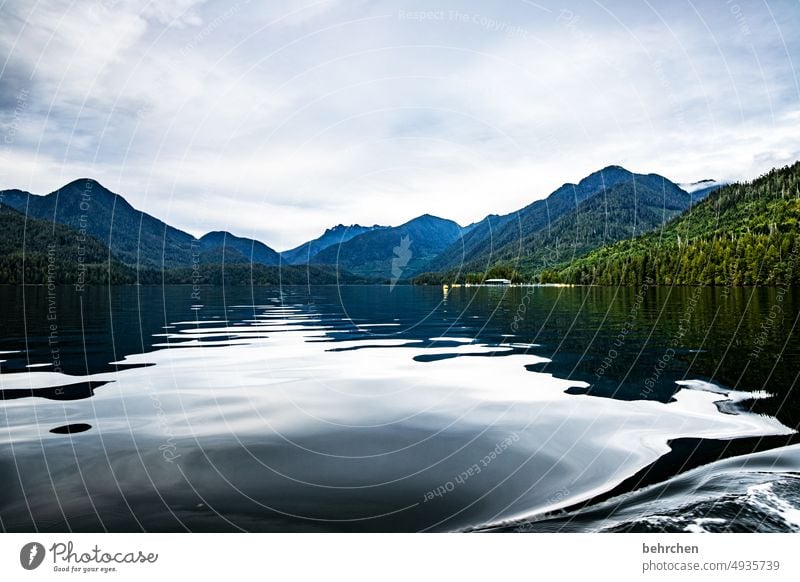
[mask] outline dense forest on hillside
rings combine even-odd
[[[539,278],[544,282],[560,282],[582,284],[639,284],[648,278],[656,285],[776,285],[800,283],[800,237],[797,232],[800,219],[800,162],[790,166],[772,171],[751,183],[729,185],[713,193],[705,200],[672,222],[662,231],[607,246],[592,252],[568,265],[541,273]]]
[[[510,215],[486,217],[429,264],[427,270],[448,274],[448,278],[465,280],[494,266],[509,265],[529,278],[546,266],[570,260],[602,245],[654,229],[690,206],[697,197],[689,194],[664,177],[656,174],[637,174],[618,166],[609,166],[584,178],[577,184],[564,184],[545,198],[536,201]]]
[[[78,179],[47,195],[40,196],[17,190],[7,190],[0,193],[3,205],[14,209],[33,219],[59,224],[77,230],[81,230],[110,248],[114,257],[126,265],[146,265],[154,268],[190,265],[192,260],[192,236],[132,207],[125,198],[110,191],[93,179]]]
[[[110,253],[108,246],[96,239],[72,228],[51,221],[28,218],[10,207],[0,205],[0,284],[67,284],[80,285],[115,284],[222,284],[231,285],[310,284],[362,283],[371,281],[327,266],[267,266],[257,263],[251,264],[243,259],[229,264],[198,264],[194,267],[159,269],[150,266],[137,268],[122,263]],[[229,255],[239,255],[233,248]]]
[[[542,271],[568,262],[604,245],[658,229],[690,206],[691,196],[675,187],[657,189],[641,183],[623,182],[598,195],[589,198],[538,231],[521,239],[515,244],[510,244],[494,253],[497,258],[485,278],[501,277],[513,280],[532,280]],[[456,270],[451,270],[442,275],[428,273],[415,279],[416,283],[443,281],[478,283],[484,278],[484,274],[469,268],[474,263],[465,267],[463,275]]]
[[[0,283],[15,284],[24,282],[32,284],[63,283],[75,284],[86,283],[116,283],[135,282],[135,270],[114,260],[109,261],[109,251],[106,245],[92,237],[70,228],[50,221],[31,219],[6,206],[0,206]]]
[[[638,285],[647,279],[654,285],[795,285],[800,283],[800,161],[791,166],[774,170],[750,183],[733,184],[714,191],[705,199],[674,218],[663,227],[639,236],[633,231],[628,231],[628,238],[581,254],[593,236],[621,236],[630,225],[631,212],[620,205],[625,197],[611,197],[613,212],[606,213],[611,225],[599,218],[601,198],[584,204],[594,212],[568,214],[553,225],[557,227],[521,241],[520,259],[508,257],[495,263],[486,272],[456,273],[425,273],[413,279],[415,284],[478,283],[486,279],[500,277],[520,282],[614,285]],[[644,225],[655,226],[658,217],[657,208],[644,207]],[[675,216],[677,208],[665,206],[666,215]],[[574,233],[571,240],[562,237],[569,232]]]

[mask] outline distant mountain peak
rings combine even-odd
[[[619,165],[609,165],[591,173],[582,179],[577,183],[569,182],[563,183],[560,189],[572,187],[573,188],[600,181],[604,181],[609,177],[613,177],[616,181],[623,177],[627,179],[628,177],[637,175],[634,173]]]
[[[378,225],[368,226],[364,226],[357,224],[346,225],[341,223],[331,227],[330,227],[325,230],[325,234],[338,233],[344,231],[351,230],[373,229],[378,228],[382,228]]]
[[[217,230],[213,230],[215,231],[210,231],[199,238],[198,240],[204,241],[205,240],[211,240],[223,238],[238,239],[250,241],[255,240],[244,237],[241,237],[230,232],[231,231]],[[254,242],[260,242],[259,240]]]
[[[332,246],[339,245],[363,233],[379,230],[388,228],[380,225],[364,226],[357,224],[345,225],[340,223],[332,227],[327,228],[322,235],[312,240],[305,242],[294,248],[282,252],[281,257],[282,261],[289,264],[298,264],[307,263],[313,257],[320,252]]]
[[[64,191],[73,190],[77,188],[82,189],[96,189],[111,193],[111,191],[95,179],[91,178],[78,178],[61,187],[58,191]]]
[[[458,223],[426,213],[416,217],[398,226],[366,229],[356,236],[335,241],[316,253],[307,247],[304,261],[314,264],[336,265],[357,275],[389,281],[393,284],[402,279],[408,279],[426,269],[432,259],[439,255],[445,248],[460,238],[462,230]]]
[[[622,171],[628,173],[633,173],[628,170],[622,166],[613,164],[615,165],[609,165],[594,173],[600,173],[608,171]]]
[[[452,221],[433,215],[429,213],[425,213],[409,221],[404,224],[408,224],[414,222],[452,222]]]
[[[260,241],[254,239],[238,236],[227,231],[216,230],[205,234],[198,240],[206,250],[219,253],[221,251],[238,253],[245,262],[259,263],[265,265],[277,265],[279,261],[279,254],[275,251]]]
[[[580,183],[599,177],[610,175],[617,177],[622,176],[628,177],[636,175],[633,172],[619,165],[609,165],[585,177]]]

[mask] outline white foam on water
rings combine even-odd
[[[747,502],[755,506],[760,508],[770,514],[776,514],[794,530],[800,530],[800,508],[797,508],[788,501],[780,497],[774,490],[774,482],[768,482],[751,486],[747,490]]]
[[[702,518],[697,518],[691,523],[687,525],[684,529],[684,531],[692,533],[709,533],[709,530],[705,529],[705,525],[710,524],[721,524],[726,522],[726,520],[721,518],[712,518],[704,517]]]
[[[734,403],[752,400],[758,400],[772,397],[774,395],[762,390],[750,391],[732,390],[706,381],[694,379],[695,380],[682,380],[674,382],[678,385],[694,390],[698,390],[726,396],[726,400]]]

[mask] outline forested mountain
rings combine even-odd
[[[82,231],[109,246],[114,257],[129,265],[141,265],[149,267],[167,267],[191,265],[194,237],[134,208],[122,197],[110,191],[94,180],[88,179],[78,179],[47,195],[41,196],[15,190],[2,192],[4,204],[12,207],[32,218],[54,222]]]
[[[427,267],[432,271],[445,271],[454,272],[465,271],[462,267],[466,263],[470,263],[473,268],[479,269],[481,264],[491,261],[499,247],[503,246],[500,242],[500,235],[508,224],[519,219],[516,213],[504,215],[491,214],[465,230],[460,238],[444,249],[442,253],[432,260]],[[515,226],[519,231],[519,223]],[[481,262],[480,257],[484,257]]]
[[[386,281],[395,281],[406,280],[427,269],[431,260],[437,256],[447,247],[460,238],[461,227],[453,221],[443,219],[426,214],[397,227],[384,228],[365,232],[340,245],[331,246],[314,256],[310,262],[316,264],[336,265],[354,274]]]
[[[142,265],[138,268],[127,265],[116,259],[106,244],[80,230],[49,220],[41,220],[29,217],[6,205],[6,193],[0,194],[0,284],[72,284],[79,285],[108,284],[221,284],[234,285],[363,283],[372,281],[331,267],[278,266],[253,263],[231,244],[244,247],[248,254],[253,246],[261,253],[269,247],[260,248],[258,243],[223,233],[213,233],[204,241],[195,241],[195,252],[199,252],[200,264],[193,264],[189,258],[188,266],[163,268]],[[225,236],[226,246],[216,246],[220,235]],[[20,191],[20,196],[28,196]]]
[[[308,264],[315,255],[328,248],[346,242],[359,235],[366,232],[387,228],[387,227],[375,225],[370,227],[361,226],[357,224],[349,226],[340,224],[326,230],[320,237],[304,243],[292,249],[280,253],[282,262],[290,264]]]
[[[203,264],[230,263],[253,263],[271,266],[279,263],[279,254],[261,242],[220,231],[211,232],[198,239],[151,216],[134,208],[121,196],[110,191],[94,180],[81,178],[44,197],[17,190],[0,191],[1,202],[32,218],[69,227],[92,237],[111,248],[111,257],[124,264],[145,269],[165,269],[189,267],[198,262]]]
[[[800,238],[798,234],[800,219],[800,163],[774,170],[752,182],[725,186],[713,192],[703,201],[670,223],[661,231],[601,248],[554,272],[544,274],[546,280],[586,284],[639,284],[649,277],[653,284],[710,285],[800,284]]]
[[[109,261],[109,250],[105,244],[68,227],[43,220],[28,219],[22,214],[0,203],[0,283],[20,284],[75,283],[106,283],[110,279],[112,283],[135,281],[134,270],[114,260]]]
[[[506,255],[499,255],[499,259],[515,266],[518,271],[525,275],[530,275],[559,264],[565,263],[605,244],[634,237],[638,234],[656,230],[688,208],[691,203],[691,196],[678,189],[656,190],[648,186],[626,182],[609,189],[604,195],[592,197],[578,205],[576,210],[565,214],[550,226],[521,241],[520,246],[524,250],[519,260],[509,254],[513,249],[506,249]]]
[[[604,209],[602,201],[620,184],[629,184],[631,210],[637,205],[636,190],[641,189],[648,206],[658,207],[653,193],[661,193],[664,208],[687,208],[691,202],[691,197],[669,180],[656,174],[636,174],[618,166],[609,166],[586,177],[577,184],[566,183],[544,199],[536,201],[517,212],[502,216],[488,217],[462,239],[448,248],[430,264],[430,270],[444,272],[461,278],[472,272],[484,272],[501,262],[518,261],[524,270],[540,263],[544,250],[530,245],[544,243],[542,236],[547,229],[547,240],[569,245],[569,240],[576,240],[581,248],[594,248],[614,239],[613,235],[626,229],[616,227],[617,217],[613,212],[605,212],[600,216],[587,216],[587,220],[600,220],[604,230],[593,238],[575,230],[579,222],[576,218],[558,225],[559,218],[570,213],[575,213],[584,201],[597,197],[600,211]],[[625,221],[630,216],[629,212],[619,220]],[[633,226],[635,219],[628,221]]]

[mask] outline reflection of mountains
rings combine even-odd
[[[56,427],[48,431],[54,434],[75,434],[88,431],[92,428],[90,424],[84,423],[75,423],[72,424]]]
[[[111,382],[109,381],[88,381],[45,388],[19,389],[8,389],[0,390],[0,400],[11,400],[23,398],[38,397],[52,400],[67,401],[78,400],[93,397],[95,389]]]

